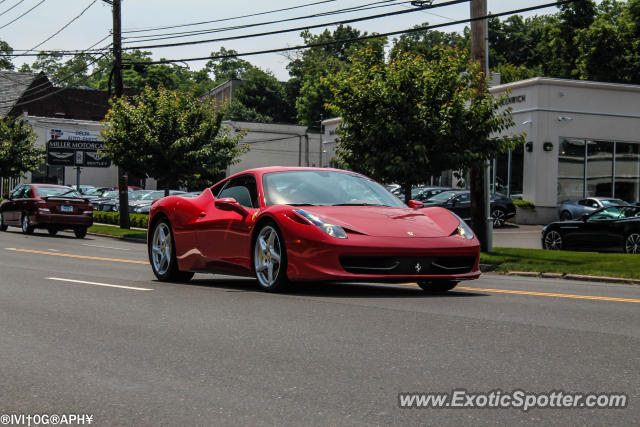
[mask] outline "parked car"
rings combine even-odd
[[[112,199],[103,201],[99,203],[99,210],[109,212],[115,212],[119,211],[119,193],[116,189],[115,195]],[[130,191],[128,197],[129,207],[142,199],[146,196],[154,192],[154,190],[143,190],[139,189]]]
[[[427,187],[417,187],[416,189],[412,189],[412,195],[411,199],[416,200],[423,202],[427,201],[433,197],[445,191],[449,191],[454,190],[450,187],[425,186]]]
[[[640,206],[621,205],[605,207],[584,216],[577,220],[557,221],[546,226],[542,231],[542,248],[553,250],[567,249],[604,251],[609,250],[623,251],[630,254],[640,254]]]
[[[424,203],[424,207],[440,206],[449,209],[466,221],[470,221],[471,215],[471,203],[470,192],[467,190],[451,190],[444,191],[432,197]],[[492,195],[490,201],[490,210],[494,227],[497,228],[503,227],[506,221],[516,215],[516,209],[512,200],[506,197],[498,195]]]
[[[12,193],[6,195],[5,199],[0,204],[0,231],[6,231],[9,225],[20,227],[25,234],[32,234],[35,228],[46,228],[51,236],[64,229],[72,229],[78,238],[83,238],[86,234],[87,230],[93,223],[93,210],[89,202],[85,199],[71,187],[46,184],[23,184],[16,187]]]
[[[150,192],[142,197],[138,200],[134,202],[129,204],[129,213],[135,213],[148,214],[151,206],[153,202],[166,196],[164,190],[156,190]],[[175,190],[170,190],[169,193],[171,195],[177,195],[182,196],[187,193],[183,191]]]
[[[560,220],[580,219],[583,215],[591,213],[604,207],[628,205],[628,203],[620,199],[593,197],[583,199],[561,203],[558,207],[558,212]]]
[[[83,195],[91,191],[96,189],[96,187],[91,185],[83,185],[77,186],[79,185],[75,185],[71,186],[73,188],[79,193]]]

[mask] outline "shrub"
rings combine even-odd
[[[514,205],[523,209],[535,210],[535,204],[532,202],[525,200],[514,199],[513,201]]]
[[[112,212],[94,211],[93,214],[94,222],[97,223],[119,225],[120,216],[119,212]],[[129,214],[130,223],[132,227],[147,228],[148,224],[148,215],[140,214]]]

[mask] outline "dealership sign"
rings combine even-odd
[[[70,131],[55,129],[50,129],[50,139],[47,143],[47,164],[58,166],[97,167],[105,168],[111,166],[111,161],[105,158],[101,153],[104,147],[104,143],[99,140],[100,132],[90,131]]]

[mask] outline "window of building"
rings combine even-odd
[[[558,202],[589,197],[611,197],[631,202],[640,200],[640,143],[561,138],[558,167]]]

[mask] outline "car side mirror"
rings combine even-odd
[[[223,198],[215,200],[215,207],[221,210],[234,211],[244,216],[248,215],[248,211],[235,200],[237,199],[229,197],[230,198]]]
[[[420,209],[424,207],[424,205],[421,201],[415,200],[411,200],[408,202],[408,206],[413,209]]]

